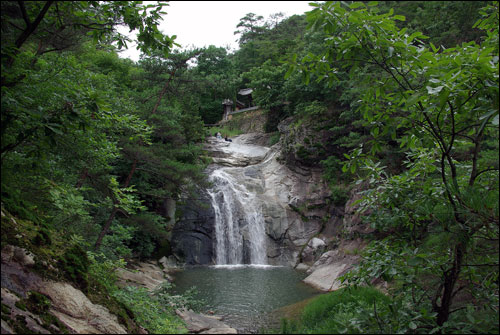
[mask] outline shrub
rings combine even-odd
[[[345,204],[349,198],[348,190],[343,186],[341,185],[331,185],[330,183],[330,187],[331,193],[330,198],[335,205],[337,206],[341,206],[345,205]]]
[[[69,280],[76,284],[80,288],[86,292],[88,285],[88,271],[90,262],[85,251],[79,245],[75,245],[66,251],[60,258],[59,262],[59,266],[63,271],[67,278]]]
[[[271,136],[269,140],[269,146],[271,146],[279,142],[281,134],[278,132],[277,132]]]
[[[114,292],[112,295],[125,305],[134,313],[135,321],[145,328],[151,333],[162,334],[175,334],[188,333],[181,319],[177,316],[171,307],[162,303],[148,292],[146,288],[131,287],[131,286]]]

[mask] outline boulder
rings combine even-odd
[[[309,266],[308,265],[303,263],[300,263],[295,266],[295,268],[296,270],[301,271],[306,271],[311,267]]]
[[[359,251],[366,246],[366,242],[360,239],[356,239],[351,241],[343,241],[337,249],[325,252],[313,265],[313,266],[306,271],[310,275],[302,281],[322,291],[333,291],[341,287],[341,283],[339,277],[343,275],[360,261]]]
[[[302,261],[307,263],[314,262],[321,254],[324,250],[326,246],[326,244],[322,239],[315,237],[308,241],[307,246],[303,249],[301,257]]]
[[[6,245],[2,250],[1,254],[2,262],[6,263],[13,260],[22,266],[27,266],[27,267],[35,265],[34,255],[28,251],[22,248],[15,246],[10,245]]]
[[[190,333],[211,334],[237,334],[236,329],[230,327],[218,319],[221,319],[216,316],[210,316],[202,314],[198,314],[191,311],[183,310],[176,310],[176,314],[186,323],[186,326]]]
[[[96,334],[100,333],[113,334],[125,334],[127,333],[124,327],[118,323],[117,317],[109,312],[107,308],[97,304],[93,304],[81,291],[76,289],[68,283],[54,282],[44,282],[39,286],[39,291],[49,297],[53,303],[50,312],[54,315],[69,328],[77,333],[87,333]]]
[[[149,261],[142,262],[130,263],[129,264],[127,269],[120,268],[116,270],[118,278],[118,285],[122,287],[127,286],[143,287],[149,290],[153,290],[165,281],[174,281],[168,274],[167,271],[161,269],[155,262]]]

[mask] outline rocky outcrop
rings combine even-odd
[[[97,304],[93,304],[82,292],[74,288],[69,283],[51,282],[43,282],[38,291],[50,298],[52,305],[50,312],[66,325],[70,330],[80,334],[97,334],[101,333],[110,334],[127,334],[126,329],[118,323],[117,317],[109,312],[107,308]]]
[[[222,126],[227,124],[234,129],[239,129],[245,133],[257,133],[255,132],[264,133],[265,131],[265,127],[267,120],[267,112],[261,108],[256,110],[248,111],[234,114],[230,115],[230,121],[224,121],[219,124]]]
[[[130,286],[143,287],[149,290],[152,290],[156,288],[162,283],[167,280],[172,282],[172,278],[168,274],[170,268],[164,268],[163,270],[157,265],[150,261],[146,262],[138,262],[129,264],[127,269],[119,268],[116,271],[118,278],[117,285],[121,287]]]
[[[299,173],[312,169],[316,169],[320,167],[320,162],[328,157],[335,150],[331,143],[331,132],[324,128],[322,123],[314,119],[301,119],[299,124],[293,116],[279,122],[278,129],[281,135],[280,140],[282,149],[280,155],[281,160],[291,169]]]
[[[307,270],[309,276],[304,279],[304,282],[322,291],[333,291],[341,287],[341,283],[339,277],[343,275],[355,265],[359,262],[360,258],[359,254],[362,249],[366,246],[366,242],[360,239],[356,239],[351,241],[342,241],[339,247],[334,250],[327,251],[314,263],[312,267]]]
[[[2,286],[1,299],[7,310],[2,307],[2,315],[7,312],[9,320],[15,326],[11,327],[6,321],[2,326],[2,333],[26,333],[26,332],[47,334],[54,333],[61,333],[63,327],[65,332],[84,334],[124,334],[128,332],[118,321],[116,316],[110,313],[106,307],[93,303],[80,291],[68,283],[57,282],[44,280],[30,269],[34,264],[35,256],[20,247],[6,245],[2,250],[2,261],[1,282]],[[29,306],[36,310],[36,313],[29,310]]]
[[[181,310],[176,310],[176,314],[185,322],[187,328],[190,333],[209,334],[237,334],[237,330],[228,326],[220,320],[221,318],[217,316],[206,315],[192,312],[193,311]]]
[[[321,172],[312,170],[297,172],[290,169],[287,165],[282,164],[278,161],[279,143],[272,148],[275,156],[259,165],[262,176],[263,191],[261,197],[263,214],[266,221],[266,233],[269,238],[268,249],[269,263],[279,265],[295,265],[301,256],[300,253],[309,242],[312,237],[317,235],[329,224],[334,213],[334,209],[328,204],[329,190],[321,177]]]
[[[361,197],[361,192],[368,186],[364,183],[354,186],[349,194],[349,198],[345,205],[343,213],[345,213],[338,225],[343,228],[343,239],[337,239],[338,243],[331,246],[331,250],[326,251],[312,266],[302,263],[295,268],[302,270],[306,270],[309,275],[303,282],[323,291],[332,291],[338,289],[341,285],[339,278],[355,266],[360,260],[360,252],[366,247],[367,243],[360,237],[373,233],[375,230],[362,220],[362,215],[367,215],[358,213],[359,205],[355,204]],[[386,282],[376,284],[383,288]]]
[[[59,333],[60,329],[54,325],[50,325],[45,322],[37,315],[26,310],[21,298],[8,289],[2,287],[1,291],[2,303],[2,334],[30,333],[49,334],[53,332]],[[13,326],[10,326],[4,317],[6,317],[11,320],[16,320]]]
[[[32,267],[35,264],[34,255],[28,251],[22,248],[16,246],[8,245],[2,249],[2,262],[8,263],[13,260],[20,264],[22,266]]]
[[[223,139],[217,139],[214,137],[209,137],[205,145],[205,150],[207,150],[214,164],[222,166],[235,167],[245,167],[250,165],[254,165],[262,161],[270,149],[265,146],[259,145],[254,143],[261,143],[263,135],[258,133],[254,134],[245,134],[237,136],[230,142],[226,141]]]

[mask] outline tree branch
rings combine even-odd
[[[15,46],[19,49],[33,32],[34,32],[40,23],[50,7],[54,1],[47,1],[42,9],[33,23],[28,26],[18,38],[15,43]],[[18,2],[22,3],[22,0]]]
[[[26,9],[24,5],[24,1],[18,1],[18,4],[21,11],[22,15],[27,27],[30,27],[32,23],[31,22],[27,14]]]

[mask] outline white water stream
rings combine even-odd
[[[214,185],[208,192],[211,198],[211,202],[215,212],[215,221],[216,243],[215,248],[217,265],[241,264],[267,264],[266,249],[265,223],[262,214],[261,204],[257,193],[253,187],[248,187],[249,182],[259,183],[260,179],[254,180],[245,176],[245,167],[218,167],[209,175],[209,179]],[[235,161],[246,160],[250,158],[264,158],[268,148],[234,142],[228,143],[220,142],[226,146],[221,149]]]

